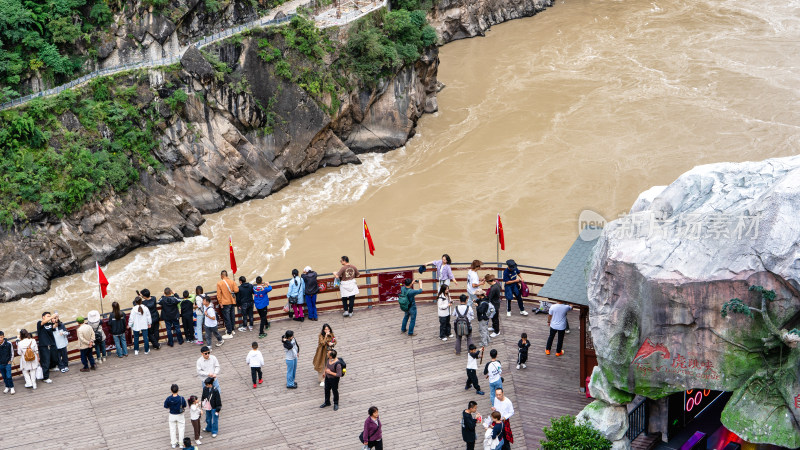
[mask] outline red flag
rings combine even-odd
[[[500,248],[505,251],[505,247],[504,234],[502,222],[500,216],[499,212],[497,215],[496,228],[496,235],[498,235],[499,242],[500,244]]]
[[[96,266],[98,271],[98,282],[100,286],[101,293],[101,297],[104,298],[107,294],[107,287],[109,283],[100,266],[98,262],[96,262]]]
[[[233,274],[237,273],[237,265],[234,253],[234,250],[232,246],[232,238],[229,238],[229,245],[230,259],[230,263]]]
[[[366,222],[364,218],[363,221],[363,236],[367,243],[371,255],[374,256],[375,247],[369,230]]]

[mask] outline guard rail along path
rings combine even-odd
[[[77,87],[95,78],[131,70],[142,69],[148,69],[170,65],[179,62],[188,47],[193,46],[199,49],[218,41],[250,29],[277,26],[287,23],[295,16],[297,9],[312,7],[315,2],[313,1],[297,6],[285,16],[278,19],[267,19],[266,15],[258,19],[208,36],[182,48],[180,54],[165,58],[115,66],[97,70],[62,85],[36,93],[17,98],[0,105],[0,110],[5,110],[23,105],[32,100],[58,94],[65,90]],[[343,14],[337,14],[336,8],[330,8],[315,16],[315,21],[320,28],[328,28],[334,26],[340,26],[356,20],[371,12],[384,7],[388,7],[388,0],[374,0],[360,7],[358,2],[345,4],[338,8],[351,7],[352,10]],[[272,10],[268,15],[278,12]]]

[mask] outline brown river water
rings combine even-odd
[[[276,279],[288,278],[290,270],[310,265],[320,273],[337,270],[339,256],[345,254],[363,268],[361,219],[366,216],[377,250],[367,263],[373,268],[429,262],[447,251],[455,261],[495,260],[495,213],[502,214],[507,246],[500,259],[513,258],[524,264],[554,267],[577,236],[579,212],[590,208],[611,220],[628,210],[641,191],[668,183],[695,165],[723,161],[755,160],[797,154],[800,132],[800,1],[765,2],[737,0],[575,1],[567,0],[534,17],[512,21],[493,28],[486,37],[458,41],[442,47],[439,79],[448,86],[439,94],[439,113],[421,118],[417,136],[404,148],[385,154],[362,155],[363,165],[324,169],[297,181],[269,198],[250,201],[208,216],[201,235],[178,243],[139,249],[104,267],[111,284],[105,306],[116,299],[127,308],[135,290],[147,287],[156,293],[167,286],[179,291],[200,284],[213,288],[220,270],[228,267],[228,237],[232,235],[240,274]],[[0,306],[0,328],[10,334],[33,323],[43,310],[58,311],[68,320],[99,306],[95,270],[54,280],[49,293]]]

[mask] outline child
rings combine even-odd
[[[465,390],[469,390],[473,386],[476,390],[476,394],[481,395],[485,395],[480,389],[477,373],[478,360],[481,355],[481,353],[474,344],[470,344],[469,349],[467,366],[466,370],[467,374],[467,380]]]
[[[252,342],[252,350],[248,354],[246,358],[246,362],[250,365],[251,371],[251,375],[253,383],[253,388],[258,388],[256,383],[261,384],[263,383],[261,367],[264,365],[264,361],[262,353],[258,349],[258,342]]]
[[[518,342],[518,359],[516,369],[519,370],[521,365],[524,370],[526,367],[526,362],[528,358],[528,350],[531,345],[527,338],[527,334],[522,332],[521,338]]]
[[[200,440],[200,421],[202,413],[202,408],[199,400],[197,396],[192,395],[189,398],[188,402],[190,410],[190,420],[193,428],[194,434],[194,440],[198,445],[202,444]],[[184,444],[186,447],[186,440],[189,438],[184,438]]]
[[[191,445],[191,439],[187,437],[183,439],[183,450],[197,450],[197,447]]]

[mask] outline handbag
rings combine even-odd
[[[35,376],[37,380],[42,380],[43,378],[43,370],[41,366],[41,365],[37,367]]]
[[[285,313],[289,313],[291,309],[288,303],[284,305],[283,310]]]
[[[210,402],[208,398],[207,398],[202,401],[202,408],[203,410],[208,411],[212,410],[212,408]]]
[[[293,305],[298,303],[298,296],[288,296],[288,303]]]
[[[529,297],[530,295],[530,291],[528,286],[524,281],[520,282],[521,297]]]

